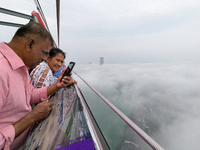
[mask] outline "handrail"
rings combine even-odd
[[[22,18],[34,21],[34,17],[30,15],[25,14],[15,11],[14,11],[0,7],[0,13],[1,13],[13,16]],[[10,22],[0,21],[0,25],[2,25],[14,27],[20,27],[24,25],[25,24],[21,24]]]
[[[2,25],[14,27],[20,27],[24,25],[22,24],[20,24],[8,22],[0,21],[0,25]]]
[[[6,14],[18,17],[30,20],[31,20],[35,19],[30,15],[25,14],[15,11],[14,11],[0,7],[0,12]]]
[[[99,96],[109,107],[129,125],[139,136],[155,150],[165,150],[156,142],[147,134],[141,129],[133,122],[124,114],[117,108],[108,100],[97,91],[93,88],[82,78],[75,72],[73,71],[79,78]]]
[[[88,124],[88,128],[93,132],[90,132],[92,137],[93,137],[94,142],[96,146],[96,149],[99,150],[103,150],[102,146],[97,133],[96,134],[96,130],[94,130],[93,124],[91,119],[87,110],[86,103],[85,105],[84,101],[83,97],[82,97],[80,92],[76,84],[75,86],[76,90],[82,104],[82,106],[84,109],[83,114],[84,112],[85,117],[87,122],[89,122]]]

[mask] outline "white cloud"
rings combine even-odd
[[[145,108],[151,109],[148,115],[143,115],[152,119],[148,120],[148,122],[152,122],[157,128],[151,134],[152,138],[154,139],[165,149],[188,150],[188,148],[193,149],[197,149],[200,147],[198,140],[200,136],[199,128],[200,124],[199,118],[200,112],[199,108],[200,106],[200,95],[199,91],[200,87],[200,64],[192,63],[148,63],[144,64],[136,63],[131,64],[109,64],[101,66],[97,64],[89,65],[78,65],[73,69],[92,86],[109,100],[128,116],[131,117],[132,111],[137,113]],[[124,127],[119,118],[104,104],[101,99],[98,99],[93,92],[88,88],[74,75],[75,79],[78,80],[78,84],[92,109],[103,131],[106,136],[113,136],[109,132],[119,132],[121,135]],[[108,137],[107,139],[112,146],[116,145],[119,137],[114,138],[116,144],[112,144],[112,138]],[[116,130],[110,128],[116,125]],[[115,118],[114,122],[110,118]],[[130,132],[131,136],[134,133]],[[130,140],[135,140],[131,138]]]

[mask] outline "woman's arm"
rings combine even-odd
[[[65,67],[62,71],[61,75],[59,76],[56,83],[47,87],[47,96],[52,95],[59,90],[64,87],[71,85],[75,83],[76,84],[77,82],[73,79],[71,77],[65,76],[62,80],[62,82],[60,82],[61,79],[63,75],[65,70],[67,69]]]

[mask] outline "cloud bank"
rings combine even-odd
[[[123,112],[132,119],[133,113],[136,113],[142,109],[148,109],[150,112],[148,116],[151,122],[156,126],[156,130],[151,132],[151,137],[155,140],[165,149],[173,150],[174,149],[178,150],[199,149],[200,145],[198,141],[200,137],[200,129],[199,131],[200,121],[199,117],[200,115],[200,91],[199,93],[200,85],[200,64],[188,63],[145,63],[143,64],[137,63],[131,64],[108,64],[101,66],[96,64],[90,65],[77,65],[74,70],[80,75],[91,85],[115,105]],[[112,142],[113,138],[119,141],[119,139],[114,136],[121,136],[123,133],[124,125],[116,115],[114,115],[112,111],[108,110],[107,106],[103,104],[102,100],[98,99],[80,80],[78,84],[83,92],[91,107],[111,147],[115,148],[117,142]],[[130,132],[130,137],[134,134]],[[129,141],[134,140],[130,138]]]

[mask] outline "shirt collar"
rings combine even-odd
[[[14,70],[23,66],[25,66],[24,62],[22,60],[9,46],[3,42],[1,42],[0,45],[0,51],[8,61],[13,69]]]

